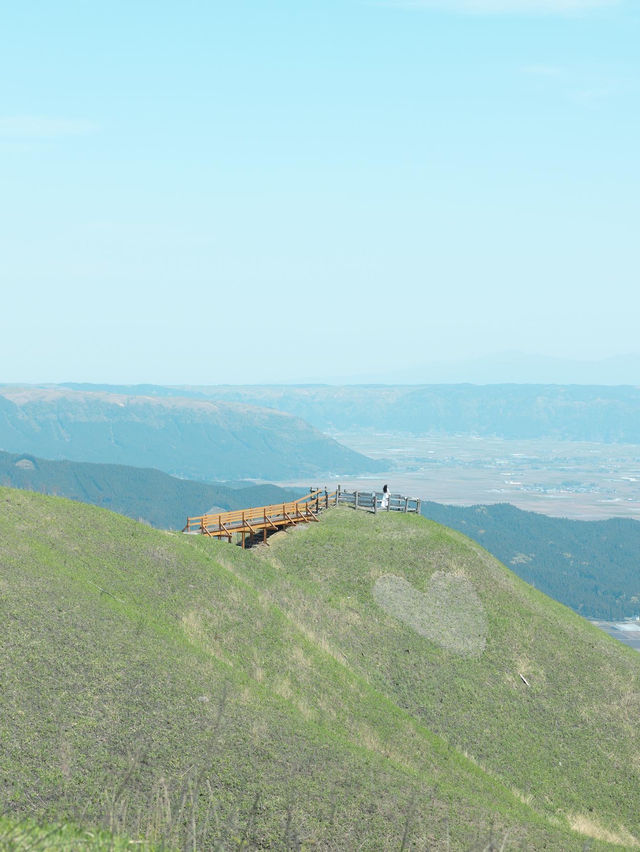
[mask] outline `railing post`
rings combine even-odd
[[[341,488],[342,487],[338,484],[336,492],[336,505],[338,505],[340,501]]]
[[[324,490],[325,504],[325,509],[328,509],[329,505],[328,500],[328,491],[326,487],[326,485]]]
[[[377,514],[377,500],[376,491],[372,492],[373,512],[375,514]]]
[[[405,503],[404,512],[407,513],[408,511],[408,507],[409,499],[407,496],[405,499]]]
[[[354,502],[354,508],[357,509],[358,509],[359,505],[359,493],[356,489],[355,493]]]
[[[419,515],[421,512],[421,500],[418,498],[416,501],[416,511]]]

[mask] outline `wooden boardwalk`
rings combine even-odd
[[[382,492],[346,491],[339,487],[331,493],[324,489],[311,489],[309,493],[298,500],[265,506],[189,517],[183,529],[184,533],[197,533],[219,539],[226,538],[230,544],[235,536],[241,546],[245,548],[259,542],[266,542],[268,535],[278,530],[301,523],[317,522],[320,512],[339,503],[349,505],[356,509],[368,510],[374,513],[378,511],[394,511],[420,513],[420,499],[391,494],[386,509],[381,508]]]

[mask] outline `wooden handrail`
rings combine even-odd
[[[217,538],[226,537],[230,540],[233,533],[241,533],[244,547],[244,533],[255,535],[259,531],[263,531],[266,540],[266,530],[274,530],[302,521],[317,520],[314,510],[319,511],[337,501],[336,491],[330,494],[324,489],[312,489],[309,493],[293,501],[239,510],[232,510],[215,514],[211,513],[189,517],[183,531],[190,532],[196,528],[203,534]]]
[[[296,500],[270,505],[197,516],[188,517],[183,532],[190,532],[197,528],[200,533],[216,538],[226,537],[230,542],[234,533],[240,534],[243,548],[245,544],[245,535],[255,536],[261,531],[265,542],[267,537],[267,530],[271,531],[302,522],[318,521],[317,513],[326,508],[340,503],[367,510],[397,511],[420,514],[421,502],[419,498],[411,498],[396,494],[389,494],[388,503],[384,510],[378,505],[383,495],[379,492],[363,491],[344,491],[338,486],[337,490],[330,493],[325,489],[313,489],[307,494]]]
[[[317,499],[322,495],[324,500],[324,489],[318,489],[296,500],[287,503],[275,504],[241,510],[232,510],[215,514],[206,514],[199,516],[192,516],[187,519],[187,528],[189,529],[195,525],[203,525],[208,526],[222,518],[225,524],[236,523],[245,519],[251,521],[259,518],[265,514],[272,515],[279,513],[295,513],[297,508]]]

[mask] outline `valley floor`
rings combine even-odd
[[[640,622],[636,621],[613,622],[609,621],[591,620],[591,623],[603,630],[609,635],[640,652]]]
[[[347,432],[331,434],[338,441],[359,452],[389,462],[388,471],[359,477],[336,477],[326,485],[340,484],[349,489],[380,490],[382,482],[388,481],[392,490],[427,500],[456,505],[510,503],[522,509],[554,516],[585,520],[597,520],[612,517],[628,517],[640,519],[640,445],[524,439],[481,438],[466,436],[418,436],[400,433]],[[287,481],[279,484],[308,486],[307,482]]]

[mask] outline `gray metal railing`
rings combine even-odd
[[[420,514],[421,504],[421,498],[409,497],[399,494],[388,493],[388,502],[384,507],[383,499],[385,495],[381,492],[357,490],[352,491],[344,490],[338,485],[335,495],[335,503],[351,506],[356,509],[368,510],[374,513],[381,511],[407,512]]]

